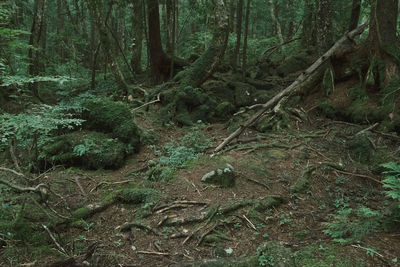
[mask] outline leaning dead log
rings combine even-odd
[[[282,98],[290,95],[298,89],[299,89],[304,82],[325,62],[331,57],[341,48],[349,42],[354,42],[354,38],[362,33],[368,26],[367,24],[363,24],[363,25],[348,33],[339,40],[324,54],[314,62],[311,66],[298,76],[296,80],[290,85],[278,94],[276,95],[265,104],[261,105],[261,109],[252,116],[230,135],[219,145],[215,148],[214,153],[216,153],[220,151],[235,138],[239,136],[246,128],[250,126],[260,118],[263,114],[277,105]]]

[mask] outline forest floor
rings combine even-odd
[[[47,174],[50,183],[58,186],[57,192],[65,196],[71,207],[98,202],[114,189],[128,187],[129,182],[143,185],[161,192],[157,203],[128,204],[116,203],[86,219],[84,229],[67,228],[59,235],[63,245],[74,249],[73,254],[84,254],[88,246],[95,243],[96,249],[91,262],[93,266],[192,266],[182,264],[205,259],[225,258],[229,260],[257,255],[257,248],[266,242],[278,244],[278,252],[259,254],[256,258],[260,266],[285,266],[285,256],[283,251],[289,251],[297,266],[398,266],[397,261],[400,257],[400,234],[392,232],[369,230],[368,218],[358,218],[355,211],[364,206],[383,214],[388,205],[381,182],[383,176],[372,173],[368,165],[357,162],[348,144],[357,133],[367,127],[329,120],[320,117],[316,114],[309,114],[308,121],[291,123],[291,128],[262,134],[250,128],[221,153],[210,158],[212,151],[228,134],[223,124],[208,124],[201,130],[212,142],[212,146],[202,155],[177,169],[174,178],[168,181],[149,182],[145,174],[150,164],[161,155],[156,151],[167,143],[180,140],[190,129],[159,125],[152,122],[146,114],[135,120],[144,129],[153,129],[159,139],[155,145],[144,147],[128,159],[122,168],[112,171],[86,171],[74,168],[57,170]],[[202,176],[217,168],[224,168],[226,163],[232,164],[237,177],[235,187],[223,188],[201,182]],[[398,155],[398,139],[371,131],[369,139],[374,148],[374,156],[384,153],[395,159]],[[255,209],[250,205],[234,205],[245,200],[258,200],[270,196],[280,198],[283,202],[266,209]],[[169,220],[196,216],[212,207],[218,207],[209,219],[202,217],[195,222],[165,223]],[[327,223],[336,221],[339,227],[341,242],[334,242],[331,236],[323,232],[329,228]],[[148,205],[152,207],[151,212],[139,220],[137,215]],[[128,222],[136,222],[130,231],[121,231],[121,227]],[[340,210],[350,210],[354,211],[347,216],[333,217]],[[54,257],[40,259],[39,264],[54,262]],[[226,213],[226,207],[233,204],[233,208]]]

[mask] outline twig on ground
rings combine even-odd
[[[357,177],[366,178],[380,184],[382,184],[384,183],[370,176],[361,174],[353,173],[340,170],[336,170],[338,169],[334,170],[337,171],[339,173],[346,174],[344,175],[349,175]]]
[[[54,236],[51,232],[46,225],[42,224],[42,226],[49,235],[50,237],[57,247],[59,251],[59,252],[68,257],[69,257],[68,253],[65,250],[57,241]]]
[[[162,234],[158,231],[154,229],[149,226],[142,223],[136,222],[128,222],[126,223],[125,223],[121,226],[116,228],[120,228],[120,231],[129,231],[132,227],[136,227],[153,233],[158,236]]]
[[[247,177],[246,179],[249,181],[262,186],[268,189],[269,189],[269,186],[261,182],[251,178]]]
[[[200,191],[194,183],[189,181],[187,178],[184,178],[186,182],[192,185],[195,189],[198,194],[202,197],[202,195]]]
[[[362,134],[368,131],[375,129],[379,124],[380,123],[376,123],[362,130],[355,134],[355,136],[361,135]]]
[[[362,249],[367,251],[371,251],[371,249],[363,247],[359,245],[351,245],[352,247]],[[374,254],[378,255],[379,257],[384,258],[384,257],[383,255],[379,253],[374,250],[374,252],[373,250]]]
[[[90,190],[90,192],[92,192],[98,189],[100,186],[105,185],[112,185],[123,184],[131,182],[136,182],[133,180],[123,180],[125,181],[111,182],[101,182],[95,186],[95,187]]]
[[[137,251],[137,253],[141,254],[156,255],[165,256],[169,256],[172,254],[168,253],[161,252],[151,251]]]
[[[256,231],[257,229],[253,223],[244,215],[243,214],[243,218],[246,220],[250,227]]]
[[[81,192],[83,196],[87,197],[87,195],[79,181],[79,177],[77,176],[73,178],[75,179],[74,180]]]

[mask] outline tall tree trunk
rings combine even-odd
[[[237,36],[235,48],[233,58],[233,68],[236,70],[238,64],[241,41],[242,30],[242,26],[243,8],[243,0],[238,0],[237,4],[236,31],[236,36]]]
[[[348,30],[351,31],[356,28],[357,28],[359,20],[361,8],[361,1],[363,0],[353,0],[352,6],[352,10],[350,19],[349,28]]]
[[[40,72],[44,70],[43,62],[41,62],[41,58],[44,52],[41,48],[45,48],[46,40],[42,40],[46,37],[45,33],[46,29],[46,0],[34,0],[34,11],[30,37],[29,43],[30,47],[28,55],[29,59],[29,75],[33,77],[34,76],[39,76]],[[29,84],[29,88],[36,97],[40,98],[38,91],[38,84],[36,82]]]
[[[134,73],[141,73],[142,69],[141,65],[143,41],[144,33],[144,27],[143,4],[143,0],[133,0],[132,13],[132,24],[133,38],[132,51],[131,66]]]
[[[88,5],[91,17],[94,19],[99,35],[102,48],[112,65],[110,69],[119,88],[124,94],[128,94],[128,86],[126,80],[119,64],[117,56],[115,52],[115,47],[111,44],[113,44],[113,39],[112,34],[108,28],[107,29],[107,25],[112,9],[112,4],[111,2],[106,15],[104,19],[101,11],[101,7],[99,7],[97,2],[90,0],[86,0]]]
[[[316,25],[317,41],[319,54],[321,55],[327,51],[333,44],[332,16],[333,13],[332,8],[332,0],[317,0],[317,10]]]
[[[398,7],[398,0],[374,0],[371,5],[370,28],[368,39],[371,58],[377,58],[382,59],[384,65],[383,74],[380,70],[375,71],[375,82],[382,88],[388,84],[395,75],[398,75],[398,63],[395,59],[399,53],[399,48],[397,35]]]
[[[151,71],[153,76],[154,82],[158,83],[167,80],[170,74],[170,61],[162,47],[161,39],[160,28],[159,7],[158,0],[148,0],[148,18],[149,40],[149,45],[150,63]]]
[[[230,4],[229,11],[230,11],[229,16],[229,27],[230,33],[233,33],[235,30],[235,12],[236,11],[235,4],[236,0],[230,0]]]
[[[315,26],[313,22],[314,22],[315,11],[314,6],[312,0],[305,0],[304,6],[303,10],[304,10],[303,16],[302,33],[302,38],[301,40],[303,47],[307,47],[311,46],[315,44]]]
[[[283,44],[284,40],[283,37],[281,24],[278,18],[278,14],[276,6],[274,1],[273,0],[269,0],[271,17],[275,25],[276,33],[280,44]]]
[[[246,75],[246,71],[247,65],[246,67],[247,61],[247,48],[248,30],[249,25],[250,9],[250,0],[247,0],[246,14],[245,18],[244,37],[243,51],[242,70],[243,74],[243,78],[244,80]]]
[[[186,86],[199,87],[213,74],[221,62],[226,50],[227,42],[229,34],[229,25],[228,12],[224,2],[224,0],[212,0],[214,13],[213,20],[213,37],[210,44],[207,49],[192,65],[189,69],[185,70],[185,75],[181,82],[181,86]]]

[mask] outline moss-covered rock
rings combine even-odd
[[[118,194],[117,199],[122,202],[132,204],[138,204],[145,203],[154,202],[158,199],[159,195],[159,191],[153,189],[147,188],[143,188],[129,187],[131,188],[126,188],[121,190]]]
[[[127,145],[103,133],[82,131],[83,132],[74,132],[52,138],[48,143],[41,147],[40,157],[42,166],[48,165],[49,163],[58,164],[62,164],[68,166],[72,166],[83,167],[88,169],[117,168],[121,166],[126,155],[132,151]]]
[[[121,102],[117,102],[107,99],[89,99],[81,105],[86,109],[83,113],[83,119],[86,120],[83,126],[86,129],[92,130],[105,133],[111,133],[113,138],[117,138],[122,142],[131,144],[136,149],[140,142],[140,130],[133,121],[129,107],[125,104]]]
[[[163,106],[160,110],[159,114],[163,122],[174,121],[181,125],[189,126],[200,120],[207,123],[214,114],[214,110],[217,105],[216,101],[211,97],[197,88],[186,86],[187,87],[172,88],[163,92],[160,97]]]
[[[202,86],[207,93],[213,96],[219,100],[223,102],[226,101],[232,103],[234,102],[234,98],[233,91],[231,87],[229,87],[227,83],[222,81],[215,81],[213,80],[206,83]]]
[[[226,168],[221,168],[214,171],[212,171],[204,175],[201,180],[202,182],[207,183],[215,184],[225,188],[228,187],[232,187],[235,185],[236,175],[233,168],[230,164],[226,164]]]

